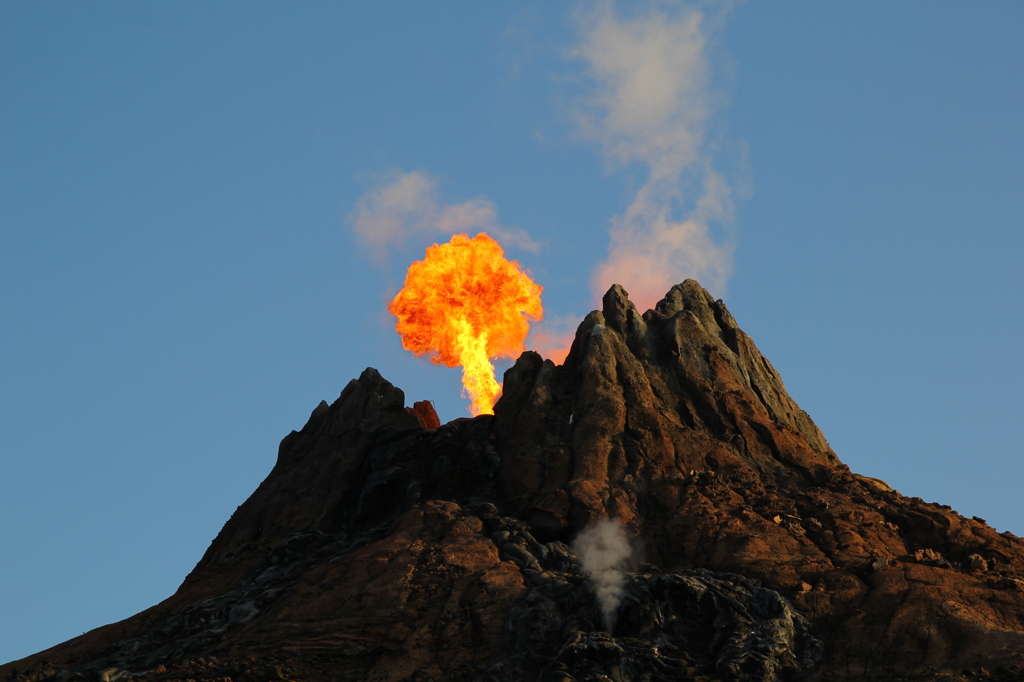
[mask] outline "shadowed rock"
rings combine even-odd
[[[426,401],[406,409],[404,394],[369,368],[332,404],[321,402],[303,428],[282,440],[276,465],[252,496],[236,511],[174,596],[144,612],[0,669],[0,678],[31,682],[83,680],[477,680],[486,681],[551,680],[1020,680],[1024,671],[1024,541],[941,506],[902,496],[878,479],[853,474],[834,454],[818,428],[788,395],[778,374],[719,302],[691,279],[673,288],[655,309],[640,314],[617,285],[580,326],[567,361],[559,367],[528,351],[509,369],[495,414],[441,424]],[[639,569],[626,577],[617,617],[609,633],[591,586],[569,544],[588,524],[603,518],[618,518],[636,539]]]

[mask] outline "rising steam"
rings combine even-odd
[[[712,225],[727,226],[732,214],[735,189],[713,166],[707,130],[718,101],[710,86],[709,40],[722,16],[708,17],[696,10],[676,7],[653,9],[626,19],[607,1],[581,17],[583,41],[571,54],[584,62],[593,87],[591,95],[580,102],[576,115],[582,136],[600,144],[607,162],[615,168],[638,163],[646,168],[646,178],[625,213],[612,219],[608,258],[594,270],[592,285],[598,297],[613,283],[621,283],[641,310],[654,305],[674,283],[693,276],[713,291],[723,291],[731,270],[732,242],[727,238],[714,239]]]
[[[514,246],[536,253],[539,247],[524,230],[499,225],[495,204],[482,196],[457,204],[443,204],[440,198],[436,178],[422,171],[402,172],[395,171],[389,174],[377,185],[362,195],[349,216],[350,223],[358,239],[376,261],[383,262],[393,248],[421,239],[433,239],[439,236],[449,237],[458,233],[484,231],[508,246]]]
[[[585,529],[572,544],[571,550],[581,559],[582,567],[592,584],[602,611],[603,621],[606,631],[611,633],[615,625],[618,608],[625,593],[626,574],[634,560],[634,551],[625,530],[618,521],[604,519]]]

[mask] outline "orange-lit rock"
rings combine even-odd
[[[0,669],[0,677],[34,682],[106,679],[173,680],[533,680],[538,679],[705,680],[1021,680],[1024,671],[1024,541],[939,505],[901,495],[879,480],[854,474],[840,462],[810,418],[790,398],[776,372],[719,302],[690,280],[674,288],[657,309],[640,316],[617,286],[581,325],[571,352],[561,367],[526,352],[508,372],[495,413],[424,429],[425,415],[406,408],[403,394],[370,368],[331,405],[319,405],[304,428],[284,438],[275,468],[252,496],[237,510],[176,594],[146,612]],[[608,516],[618,517],[637,539],[640,564],[629,578],[613,632],[606,633],[587,580],[567,545],[590,521]]]

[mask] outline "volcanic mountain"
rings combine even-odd
[[[882,481],[853,473],[835,456],[819,429],[788,395],[779,376],[722,304],[689,279],[672,288],[656,308],[640,315],[620,286],[614,286],[578,329],[570,354],[561,367],[526,351],[508,372],[494,414],[440,424],[428,402],[406,408],[404,394],[370,368],[349,384],[334,403],[317,405],[304,428],[283,438],[274,470],[230,519],[174,596],[149,610],[1,668],[0,678],[23,681],[208,680],[549,681],[1024,680],[1024,540],[938,505],[902,496]],[[603,519],[617,519],[633,538],[637,558],[618,586],[620,602],[609,619],[572,543],[582,531]]]

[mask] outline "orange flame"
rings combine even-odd
[[[486,234],[482,233],[471,239],[465,234],[454,235],[448,244],[429,246],[424,260],[414,262],[409,268],[403,288],[389,304],[387,309],[398,318],[396,329],[401,336],[403,347],[418,356],[429,355],[432,362],[450,367],[463,366],[463,395],[472,400],[470,411],[474,415],[491,413],[502,389],[495,379],[491,358],[502,357],[513,358],[523,351],[531,320],[540,320],[543,315],[540,296],[542,290],[516,262],[507,260],[500,245]]]

